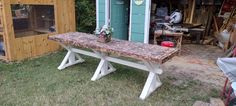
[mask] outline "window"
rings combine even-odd
[[[12,12],[13,24],[15,35],[16,38],[21,37],[36,35],[45,34],[56,32],[55,24],[54,7],[55,6],[49,5],[28,5],[14,4],[12,5],[11,6]]]
[[[5,56],[4,44],[3,40],[3,36],[1,34],[0,37],[0,56]]]

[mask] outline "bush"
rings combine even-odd
[[[77,19],[76,17],[77,21],[77,31],[91,33],[95,30],[96,26],[96,4],[95,0],[75,0],[76,4],[76,13]]]

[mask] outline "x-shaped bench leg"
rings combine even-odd
[[[64,45],[62,46],[68,50],[68,51],[62,62],[58,68],[60,70],[65,69],[67,67],[74,65],[78,63],[80,63],[84,62],[84,59],[83,59],[76,53],[70,50],[70,47],[68,47]]]
[[[162,85],[162,84],[159,78],[158,74],[162,74],[162,70],[159,65],[156,65],[151,63],[145,62],[146,65],[150,71],[144,87],[140,96],[140,99],[144,100],[145,99],[153,92],[159,87]]]
[[[117,70],[105,59],[105,55],[99,52],[94,51],[101,59],[101,60],[92,78],[90,79],[93,81],[95,81],[101,78],[102,77],[107,75]]]

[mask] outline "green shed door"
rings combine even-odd
[[[111,17],[110,22],[111,26],[114,30],[113,29],[113,33],[112,37],[119,39],[128,40],[128,29],[129,21],[128,23],[129,15],[129,4],[130,0],[111,0],[111,7],[110,5],[111,11]]]
[[[144,36],[145,38],[144,34],[145,30],[144,32],[145,26],[145,12],[146,4],[146,0],[144,0],[143,4],[139,5],[135,4],[134,0],[132,0],[131,15],[131,36],[130,40],[136,42],[144,42]]]

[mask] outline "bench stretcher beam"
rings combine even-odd
[[[162,74],[163,71],[161,69],[159,64],[149,63],[151,62],[146,62],[146,61],[142,63],[146,63],[144,64],[146,65],[134,62],[132,62],[116,58],[108,56],[103,57],[106,58],[104,59],[110,62],[118,63],[119,64],[124,65],[138,69],[139,69],[150,72],[150,71],[154,71],[153,72],[158,74]],[[75,48],[71,48],[71,49],[73,52],[89,56],[94,57],[100,59],[101,59],[101,56],[100,55],[96,55],[98,54],[94,51],[95,53],[82,50]],[[158,70],[152,70],[148,69],[147,65],[149,65],[149,64],[156,68]]]

